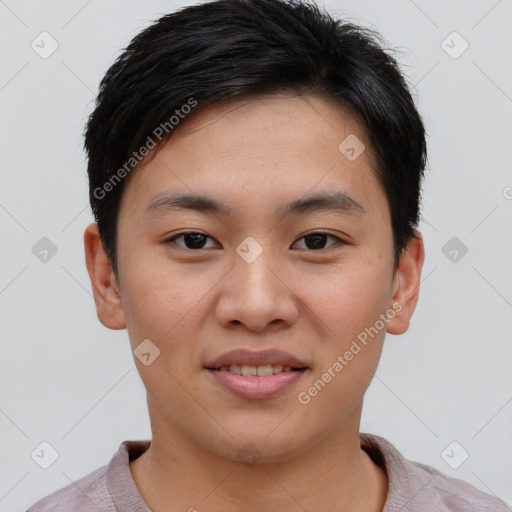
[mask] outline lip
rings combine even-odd
[[[292,368],[301,369],[308,368],[308,365],[298,359],[289,353],[274,349],[259,351],[251,351],[244,349],[230,351],[205,364],[205,368],[209,370],[214,370],[219,369],[224,366],[237,365],[255,366],[276,365],[290,366]],[[264,377],[257,377],[260,379],[266,378]]]
[[[307,370],[293,370],[267,376],[245,376],[236,374],[228,371],[208,369],[208,373],[211,374],[217,383],[237,396],[246,399],[268,399],[277,396],[298,382]]]

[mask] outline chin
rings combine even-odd
[[[256,464],[268,464],[284,462],[292,459],[304,452],[315,443],[300,443],[290,435],[288,431],[283,431],[279,434],[275,432],[270,434],[271,430],[265,429],[258,432],[253,428],[251,432],[247,431],[241,432],[237,435],[233,432],[234,438],[225,438],[223,443],[216,443],[215,446],[204,446],[217,455],[226,459],[238,462],[242,462],[249,466]]]

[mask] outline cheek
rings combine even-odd
[[[305,285],[308,305],[317,317],[321,319],[322,328],[326,326],[324,334],[318,338],[318,365],[310,379],[311,399],[320,412],[334,403],[340,412],[351,410],[363,396],[373,377],[380,358],[386,329],[386,325],[379,317],[388,310],[391,295],[390,274],[383,259],[378,257],[364,262],[362,257],[360,263],[339,268],[328,276],[322,276],[322,286]]]
[[[307,302],[308,306],[323,323],[326,330],[327,335],[336,337],[341,340],[345,340],[350,336],[357,335],[360,330],[374,323],[376,319],[388,306],[392,290],[391,284],[387,285],[390,278],[383,265],[367,264],[363,263],[356,265],[333,266],[328,272],[301,280],[300,294]]]
[[[339,289],[334,290],[333,295],[316,297],[316,311],[319,315],[323,313],[323,321],[329,325],[329,335],[318,339],[317,365],[306,385],[300,390],[303,394],[298,399],[301,404],[306,404],[313,417],[323,416],[327,419],[327,410],[330,424],[333,428],[348,417],[362,401],[365,393],[373,378],[380,359],[385,335],[385,325],[379,317],[387,310],[386,296],[378,288],[367,286],[363,283],[352,279],[341,281]],[[337,287],[334,282],[330,287]]]
[[[178,266],[162,258],[153,258],[148,262],[141,253],[139,258],[134,251],[130,256],[123,261],[123,275],[122,300],[129,332],[134,335],[148,337],[152,336],[156,339],[167,339],[171,331],[179,330],[196,314],[202,300],[215,285],[219,278],[205,267],[199,269],[200,265],[188,266]]]

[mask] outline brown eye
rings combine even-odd
[[[213,247],[206,247],[207,240],[209,239],[213,240],[213,238],[203,233],[191,231],[177,234],[165,241],[165,243],[175,243],[181,248],[191,250],[201,250]],[[305,240],[305,247],[301,248],[314,251],[328,249],[337,243],[341,244],[345,243],[340,238],[332,234],[320,231],[316,231],[303,236],[299,240]],[[334,240],[334,243],[326,247],[329,239]],[[183,239],[182,243],[177,243],[177,239]]]
[[[175,240],[182,238],[184,245],[178,244],[177,245],[185,249],[196,250],[201,250],[209,247],[205,247],[206,240],[212,237],[199,232],[186,232],[184,233],[180,233],[165,241],[167,243],[175,242]]]
[[[326,249],[325,245],[328,239],[330,238],[335,240],[342,244],[343,242],[340,238],[331,234],[319,231],[313,232],[303,236],[300,240],[305,240],[306,249],[313,250],[319,250]],[[332,247],[332,245],[328,247],[327,248]]]

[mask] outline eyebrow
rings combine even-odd
[[[363,206],[357,201],[345,193],[338,191],[334,192],[320,193],[300,198],[280,206],[275,212],[276,216],[281,218],[296,214],[307,214],[320,211],[332,211],[347,215],[360,215],[365,212]],[[156,196],[145,210],[145,214],[156,215],[178,210],[187,209],[205,213],[220,214],[233,217],[235,210],[231,207],[216,199],[200,195],[179,193],[162,197]]]

